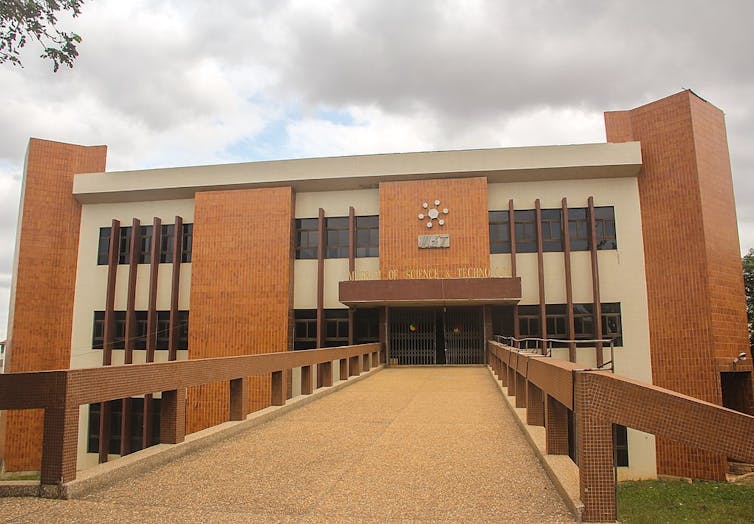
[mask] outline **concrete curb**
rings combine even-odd
[[[186,455],[196,452],[273,420],[283,415],[329,395],[357,382],[368,378],[385,368],[383,364],[366,372],[337,382],[331,387],[317,389],[310,395],[300,395],[288,400],[284,406],[271,406],[248,415],[246,420],[226,422],[186,436],[186,440],[178,444],[159,444],[83,471],[78,471],[78,478],[61,486],[40,486],[39,481],[30,481],[4,482],[0,483],[0,497],[28,497],[39,496],[45,498],[72,499],[81,498],[89,493],[109,486],[121,480],[143,474]]]
[[[533,451],[542,465],[546,473],[568,508],[574,516],[578,523],[582,522],[583,504],[579,498],[573,496],[566,487],[567,479],[561,477],[548,459],[548,457],[536,442],[527,424],[520,416],[515,407],[511,402],[504,387],[495,375],[493,370],[488,367],[490,373],[490,377],[495,384],[497,389],[501,395],[505,404],[513,415],[515,420]]]

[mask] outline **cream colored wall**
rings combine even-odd
[[[184,223],[192,223],[194,215],[194,200],[172,200],[168,201],[86,205],[82,206],[76,287],[74,302],[70,368],[96,367],[102,365],[102,350],[93,350],[91,346],[93,325],[93,311],[105,309],[107,277],[107,265],[96,265],[100,227],[110,227],[112,219],[120,219],[122,227],[130,226],[133,218],[138,218],[143,225],[151,225],[155,216],[160,217],[164,224],[173,224],[175,215],[182,216]],[[86,453],[88,418],[88,406],[81,406],[79,422],[78,457],[79,470],[97,464],[97,455]],[[170,308],[170,294],[172,282],[172,264],[159,264],[157,310],[166,310]],[[146,310],[148,306],[149,264],[140,264],[137,269],[136,310]],[[119,265],[116,280],[115,310],[126,310],[128,275],[128,265]],[[191,263],[181,265],[181,283],[179,291],[179,309],[189,309],[189,302],[191,275]],[[113,350],[113,365],[124,364],[124,350]],[[133,351],[134,363],[145,362],[146,351]],[[167,351],[155,351],[155,361],[167,361]],[[178,352],[178,359],[187,359],[187,351],[182,350]]]
[[[326,217],[339,217],[348,216],[350,207],[354,207],[357,216],[374,215],[379,214],[379,189],[368,189],[364,190],[334,191],[306,192],[296,192],[295,218],[317,218],[320,208],[324,209]]]
[[[561,198],[567,197],[569,207],[587,207],[589,195],[594,197],[595,206],[614,206],[618,249],[598,251],[601,302],[621,302],[623,346],[615,349],[615,372],[629,377],[651,383],[651,368],[643,244],[637,178],[619,178],[614,179],[576,180],[552,182],[488,184],[489,210],[507,210],[509,198],[513,198],[515,209],[535,209],[535,199],[540,198],[542,209],[561,208]],[[654,437],[634,430],[629,430],[629,468],[619,468],[621,479],[656,477]],[[545,297],[547,303],[566,303],[563,253],[544,253]],[[592,303],[591,255],[585,251],[574,251],[571,258],[573,299],[575,303]],[[522,304],[539,304],[537,253],[517,254],[517,272],[522,280]],[[577,351],[577,364],[590,368],[597,364],[594,349],[580,347]],[[491,267],[510,267],[510,254],[495,254],[491,256]],[[568,360],[567,349],[553,350],[553,357]],[[605,362],[610,359],[608,347],[604,350]]]

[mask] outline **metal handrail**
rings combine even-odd
[[[547,338],[527,337],[521,338],[499,335],[493,335],[493,340],[502,344],[504,340],[512,341],[508,345],[519,352],[527,353],[540,352],[543,356],[552,357],[552,343],[562,343],[569,344],[574,343],[578,348],[578,344],[591,343],[598,343],[609,344],[610,348],[610,360],[597,367],[601,369],[609,365],[611,373],[615,373],[614,356],[614,339],[565,339]],[[528,347],[521,348],[521,342],[527,343],[531,341],[538,343],[535,348]],[[543,343],[541,348],[539,343]],[[543,349],[546,352],[542,353]]]

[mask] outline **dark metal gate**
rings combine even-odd
[[[399,365],[469,364],[483,364],[484,358],[483,322],[481,308],[391,308],[389,315],[389,355],[391,359],[397,359]]]
[[[390,358],[397,358],[400,365],[430,365],[436,363],[436,324],[435,311],[431,309],[390,309]]]
[[[447,308],[444,317],[444,338],[447,364],[484,364],[484,348],[482,314],[479,308]]]

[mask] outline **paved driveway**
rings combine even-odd
[[[487,369],[480,367],[388,368],[355,384],[208,449],[180,459],[139,478],[124,481],[79,500],[0,499],[0,522],[389,522],[574,522],[502,401]]]

